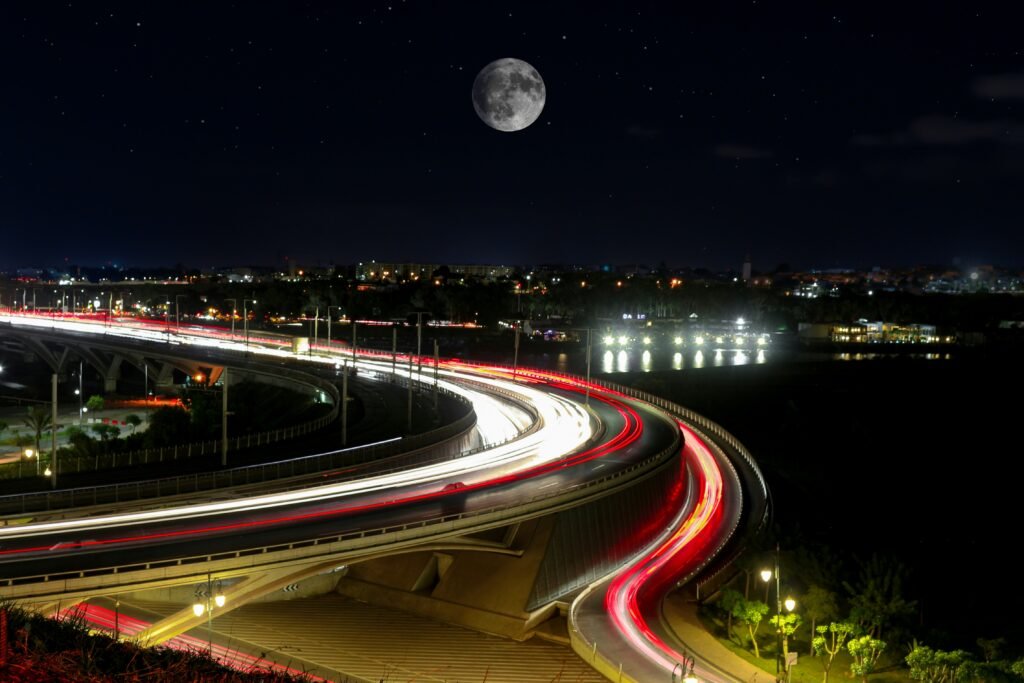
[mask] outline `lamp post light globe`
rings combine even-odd
[[[773,575],[773,571],[769,569],[765,569],[760,572],[760,576],[763,581],[768,582],[770,581]]]
[[[784,601],[784,605],[788,612],[792,612],[795,608],[797,602],[791,597],[786,597],[788,598]]]

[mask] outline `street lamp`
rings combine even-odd
[[[38,455],[34,449],[30,448],[26,448],[23,452],[24,457],[26,460],[30,460],[36,457],[36,475],[38,476],[40,473],[40,465]]]
[[[682,661],[675,664],[672,670],[672,683],[698,683],[698,679],[694,673],[695,660],[684,650],[682,653]],[[677,671],[679,672],[677,679]]]
[[[226,602],[226,598],[223,593],[220,580],[213,582],[209,574],[205,585],[198,586],[195,591],[195,601],[192,606],[193,613],[197,617],[201,617],[205,613],[208,618],[208,626],[209,651],[212,658],[212,617],[214,608],[222,608]]]
[[[777,543],[776,548],[774,574],[776,586],[776,632],[777,638],[776,653],[775,657],[776,661],[776,681],[780,681],[782,649],[782,625],[781,621],[782,603],[780,586],[779,547]],[[765,569],[761,571],[761,577],[766,583],[770,582],[772,575],[772,570]],[[786,601],[788,609],[791,602],[795,608],[795,602],[790,598]]]

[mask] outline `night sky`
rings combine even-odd
[[[806,268],[939,264],[1023,264],[1024,154],[1024,43],[1012,3],[863,3],[859,2],[625,3],[608,10],[591,3],[393,3],[6,3],[0,7],[0,54],[6,81],[0,106],[0,266],[83,264],[185,265],[281,264],[286,256],[308,265],[383,260],[470,263],[639,263],[737,268],[749,251],[756,269],[770,270],[781,262]],[[491,130],[474,113],[470,90],[481,67],[503,56],[525,59],[542,74],[548,103],[535,124],[513,134]]]

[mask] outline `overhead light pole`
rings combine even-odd
[[[332,346],[331,325],[332,322],[331,317],[331,309],[341,309],[341,306],[333,305],[329,305],[327,309],[327,340],[328,352],[330,352]]]
[[[233,298],[225,298],[225,302],[229,301],[232,303],[231,318],[231,337],[233,341],[235,332],[235,319],[237,311],[237,299]]]
[[[212,617],[214,609],[223,607],[227,600],[223,593],[220,580],[213,582],[208,572],[208,579],[205,586],[201,585],[195,589],[195,601],[192,606],[193,612],[196,617],[201,617],[205,612],[207,616],[208,644],[210,656],[213,652],[212,643]]]
[[[256,299],[247,299],[243,298],[243,325],[244,329],[245,345],[246,349],[248,349],[249,340],[248,325],[248,310],[246,306],[248,302],[257,303]]]

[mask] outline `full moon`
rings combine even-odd
[[[503,58],[489,63],[478,74],[473,84],[472,95],[474,109],[482,121],[495,130],[510,132],[521,130],[531,125],[539,116],[544,107],[546,96],[545,85],[538,71],[525,61],[513,58]]]

